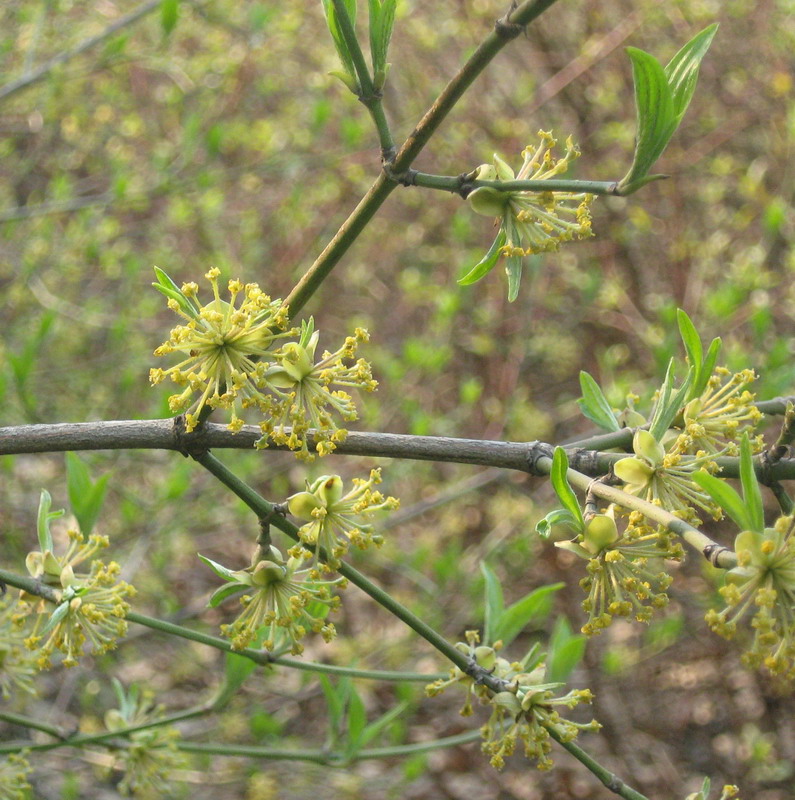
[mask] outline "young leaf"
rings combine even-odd
[[[404,700],[393,707],[376,720],[371,723],[367,724],[361,733],[357,744],[359,749],[365,746],[382,731],[386,728],[410,706],[409,702]]]
[[[699,470],[692,474],[693,481],[707,493],[713,501],[731,517],[741,530],[753,530],[751,520],[748,515],[743,500],[735,490],[723,481],[703,470]]]
[[[90,534],[98,518],[105,496],[109,475],[101,476],[96,482],[92,481],[88,468],[85,464],[75,453],[67,452],[66,457],[67,479],[67,488],[71,507],[79,524],[80,530],[86,535]]]
[[[231,596],[239,593],[245,589],[245,586],[238,582],[229,582],[224,584],[216,590],[213,593],[208,601],[208,607],[214,608]]]
[[[567,475],[568,467],[568,459],[565,450],[560,447],[556,447],[553,456],[550,478],[553,487],[565,509],[569,511],[575,519],[578,527],[578,531],[582,531],[584,527],[584,521],[578,500],[568,481]]]
[[[672,95],[664,70],[655,57],[637,48],[629,47],[627,51],[632,63],[637,119],[636,146],[631,169],[618,185],[628,193],[635,190],[651,180],[662,176],[648,176],[648,172],[663,151],[675,129],[676,125]]]
[[[552,606],[552,595],[566,584],[558,583],[537,588],[507,608],[500,617],[495,628],[495,637],[493,641],[501,640],[505,646],[509,645],[531,622],[544,620],[548,616]]]
[[[212,700],[212,707],[214,711],[219,711],[226,705],[258,665],[251,659],[232,653],[227,653],[225,660],[224,680],[217,693]]]
[[[48,491],[43,489],[41,492],[37,515],[37,531],[39,546],[42,553],[53,550],[53,541],[49,526],[51,520],[58,518],[64,515],[64,510],[59,510],[54,512],[50,511],[52,503],[51,496]]]
[[[341,31],[338,16],[332,0],[322,0],[328,28],[331,35],[341,63],[343,67],[343,73],[333,72],[334,76],[340,78],[354,94],[360,94],[360,89],[353,61],[345,39]],[[356,11],[356,0],[343,0],[347,14],[352,26],[355,27]]]
[[[480,280],[494,268],[500,256],[500,250],[505,243],[506,237],[504,232],[500,231],[483,259],[458,280],[459,285],[470,285]]]
[[[718,29],[718,23],[713,23],[698,34],[679,50],[665,68],[665,73],[672,95],[674,114],[678,125],[683,117],[695,91],[701,61],[705,56]]]
[[[740,475],[748,522],[748,529],[761,533],[764,529],[764,512],[762,496],[753,463],[750,442],[746,431],[742,437],[740,445]]]
[[[552,682],[565,682],[584,656],[586,637],[579,634],[574,634],[568,622],[564,616],[560,616],[556,621],[549,643],[549,647],[546,660],[546,669],[545,680]]]
[[[706,388],[708,382],[715,368],[722,342],[720,338],[716,337],[712,341],[709,347],[699,375],[694,380],[694,385],[691,391],[691,396],[694,397],[700,396]]]
[[[585,417],[601,428],[613,432],[621,430],[611,406],[604,396],[599,386],[592,376],[585,371],[581,371],[579,376],[581,389],[583,397],[578,400],[578,406]]]
[[[681,309],[677,309],[677,320],[680,334],[686,351],[690,366],[698,372],[702,364],[703,358],[703,349],[700,337],[695,327],[686,312]]]
[[[202,561],[207,565],[220,577],[227,581],[240,583],[234,571],[229,569],[218,563],[200,554],[197,554],[201,561]]]
[[[498,623],[504,609],[504,603],[502,590],[499,580],[496,575],[485,562],[481,562],[481,571],[484,577],[484,601],[485,605],[484,620],[484,636],[483,640],[485,644],[490,644],[496,641],[495,634]]]
[[[353,757],[362,746],[361,739],[366,723],[366,713],[364,704],[354,685],[351,684],[349,700],[347,710],[347,728],[346,757]]]
[[[178,19],[179,7],[179,0],[161,0],[160,13],[161,25],[165,35],[167,36],[172,32],[176,25]]]
[[[650,424],[649,430],[656,440],[660,441],[684,405],[693,377],[694,371],[691,366],[681,387],[674,393],[673,387],[674,381],[674,360],[671,359],[661,388]]]
[[[524,256],[509,256],[506,260],[505,270],[508,278],[508,301],[513,302],[517,299],[522,275]]]
[[[620,193],[626,195],[635,191],[650,181],[664,176],[648,174],[655,161],[659,158],[682,119],[695,90],[700,64],[708,49],[717,29],[717,25],[711,25],[691,39],[674,57],[664,69],[654,57],[637,48],[626,48],[632,62],[638,127],[635,154],[629,171],[619,184]]]
[[[582,529],[580,520],[567,509],[554,509],[535,525],[535,532],[542,537],[548,539],[552,534],[555,527],[568,527],[573,534],[579,533]]]
[[[393,27],[396,7],[396,0],[369,0],[370,22],[370,43],[374,80],[374,87],[378,90],[382,89],[385,82],[388,70],[387,55]]]
[[[40,634],[43,635],[47,633],[53,629],[61,622],[68,612],[70,608],[70,601],[63,601],[56,607],[44,627],[41,629]]]

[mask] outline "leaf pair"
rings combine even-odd
[[[355,26],[357,10],[357,0],[340,0],[335,4],[334,0],[322,0],[328,28],[343,69],[330,73],[342,81],[357,96],[362,94],[362,77],[357,72],[352,46],[358,51],[358,43],[355,39]],[[395,18],[396,0],[368,0],[369,8],[369,35],[371,58],[373,72],[372,81],[374,90],[380,91],[385,83],[389,67],[387,55]],[[346,34],[346,30],[354,36],[354,42],[350,41]],[[346,15],[343,19],[341,12]]]
[[[633,162],[628,173],[618,184],[619,193],[623,195],[631,194],[649,182],[666,176],[648,174],[650,169],[660,156],[680,123],[695,91],[700,64],[707,52],[718,27],[717,23],[707,27],[687,43],[672,59],[664,69],[653,55],[629,46],[627,52],[632,62],[637,118],[636,144]]]

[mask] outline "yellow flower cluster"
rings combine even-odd
[[[381,482],[381,469],[374,469],[367,480],[353,478],[353,488],[346,493],[342,479],[338,475],[323,476],[314,481],[305,491],[292,495],[287,502],[290,513],[307,522],[299,529],[299,536],[304,544],[315,549],[317,560],[321,559],[332,568],[336,568],[351,544],[363,550],[371,545],[380,546],[383,542],[382,536],[374,532],[372,524],[363,522],[360,517],[368,517],[378,510],[393,510],[399,507],[399,501],[393,497],[386,497],[374,487]]]
[[[101,549],[108,546],[108,538],[94,533],[86,539],[79,531],[69,530],[68,534],[70,542],[65,555],[57,556],[50,550],[29,552],[25,564],[32,577],[55,589],[57,597],[55,611],[47,614],[47,603],[42,599],[23,592],[20,598],[20,609],[17,613],[18,621],[36,613],[36,620],[25,640],[26,647],[37,652],[37,665],[42,669],[50,666],[52,653],[57,649],[65,655],[63,666],[75,666],[86,642],[90,643],[95,653],[102,653],[114,648],[117,640],[127,632],[126,616],[130,608],[126,598],[134,596],[135,588],[118,579],[121,567],[114,561],[107,565],[92,557]],[[75,572],[74,568],[88,559],[92,558],[89,573]]]
[[[159,269],[156,287],[168,297],[168,306],[186,321],[172,330],[168,341],[155,350],[155,355],[183,354],[183,359],[170,369],[151,368],[150,381],[156,385],[168,378],[183,389],[168,399],[172,412],[185,412],[185,429],[192,432],[210,409],[223,408],[231,411],[230,430],[239,431],[244,423],[240,415],[245,408],[256,408],[265,418],[261,425],[263,436],[256,446],[265,448],[269,440],[297,451],[304,459],[313,457],[309,450],[310,430],[315,442],[315,452],[321,455],[331,452],[347,432],[337,425],[336,417],[346,421],[356,419],[356,407],[345,387],[373,391],[378,384],[373,380],[369,364],[361,358],[352,364],[358,344],[368,340],[367,332],[360,328],[334,353],[326,352],[315,362],[319,337],[311,319],[299,328],[288,329],[287,307],[262,292],[256,283],[228,282],[229,301],[221,299],[218,281],[221,272],[214,267],[205,274],[212,287],[213,299],[204,306],[197,301],[198,288],[194,282],[178,287]],[[298,341],[279,341],[297,337]]]
[[[300,641],[309,629],[320,634],[328,643],[336,634],[335,626],[325,620],[325,612],[337,609],[341,603],[339,596],[332,596],[332,588],[346,588],[346,579],[321,580],[319,571],[314,568],[303,568],[303,564],[313,554],[299,546],[291,548],[286,561],[277,547],[271,546],[265,551],[258,548],[248,569],[233,571],[203,556],[199,557],[221,577],[228,582],[213,594],[209,605],[216,605],[230,595],[245,591],[240,600],[243,611],[234,622],[221,626],[222,633],[230,639],[235,650],[242,650],[254,640],[261,629],[266,631],[262,646],[269,650],[274,648],[281,634],[291,642],[291,653],[298,655],[304,650]],[[307,607],[318,603],[325,611],[321,614]]]
[[[583,730],[598,730],[601,726],[594,720],[588,723],[575,723],[560,716],[559,707],[573,708],[581,703],[592,703],[593,696],[590,690],[573,690],[562,696],[555,697],[555,692],[565,684],[544,682],[545,668],[542,658],[534,647],[520,662],[511,662],[497,655],[501,646],[498,642],[492,647],[480,644],[478,631],[466,631],[466,642],[458,642],[455,647],[468,657],[473,666],[485,670],[504,685],[503,690],[495,693],[471,675],[453,666],[448,680],[438,680],[426,687],[426,695],[436,696],[450,686],[459,685],[466,687],[466,699],[461,714],[467,716],[472,714],[472,697],[477,696],[481,704],[491,706],[491,716],[481,729],[483,740],[482,750],[490,757],[491,766],[502,770],[506,758],[513,754],[518,744],[522,744],[525,757],[536,761],[538,769],[549,769],[554,765],[548,754],[551,750],[550,729],[563,741],[571,741]]]

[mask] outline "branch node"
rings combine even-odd
[[[197,458],[209,452],[209,447],[205,444],[206,432],[203,422],[200,422],[192,432],[186,431],[185,414],[179,414],[173,421],[174,449],[178,451],[185,457]]]
[[[270,526],[271,521],[275,516],[279,516],[286,518],[288,511],[286,504],[274,504],[269,512],[265,515],[259,516],[258,520],[260,528],[260,532],[256,542],[260,548],[266,548],[271,545]]]
[[[398,184],[406,187],[416,185],[416,180],[417,170],[410,168],[398,173],[392,169],[392,161],[382,163],[384,173],[388,179]]]
[[[568,453],[569,463],[570,468],[588,475],[598,474],[599,470],[599,460],[600,452],[596,450],[588,450],[579,448],[573,452]]]
[[[729,553],[733,552],[731,549],[721,545],[713,543],[705,547],[702,552],[703,556],[715,567],[719,567],[719,561],[721,556],[724,552]]]
[[[548,471],[540,470],[538,466],[538,461],[542,458],[552,458],[554,454],[554,447],[548,443],[536,440],[527,443],[527,457],[528,471],[531,475],[540,476],[546,475]]]
[[[517,6],[516,0],[512,0],[509,11],[501,18],[495,21],[494,32],[500,38],[509,41],[517,37],[526,31],[526,25],[515,23],[510,20],[511,14],[516,10]]]

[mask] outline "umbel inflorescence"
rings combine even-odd
[[[182,389],[169,398],[169,408],[176,413],[185,413],[186,431],[192,431],[212,408],[231,410],[230,430],[239,431],[244,423],[240,415],[244,409],[254,408],[263,416],[260,425],[263,435],[256,446],[266,447],[269,440],[297,451],[298,455],[310,459],[310,437],[314,443],[314,452],[322,456],[332,451],[348,432],[338,423],[357,419],[356,405],[346,389],[376,390],[369,363],[355,355],[359,344],[369,340],[368,332],[360,327],[334,352],[325,351],[318,357],[319,334],[311,319],[298,328],[290,326],[286,308],[280,300],[273,300],[255,284],[229,280],[227,287],[229,300],[222,299],[218,282],[220,271],[213,267],[205,276],[212,286],[213,299],[202,305],[198,300],[198,286],[190,282],[179,287],[160,269],[155,287],[168,297],[168,306],[185,321],[172,330],[168,340],[154,351],[158,357],[179,353],[183,360],[168,369],[154,368],[149,371],[152,385],[169,379]]]

